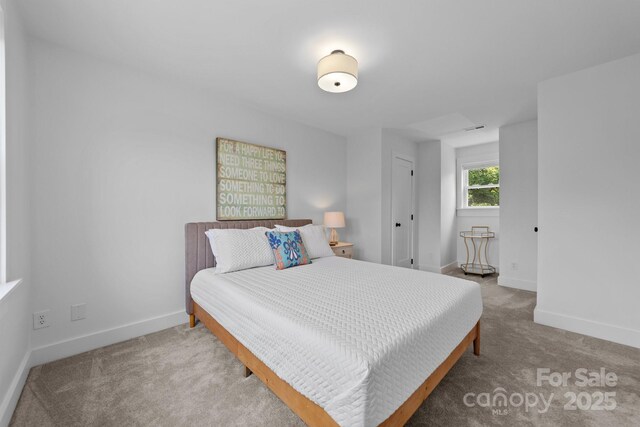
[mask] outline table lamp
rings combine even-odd
[[[345,228],[345,218],[343,212],[324,212],[324,226],[331,229],[329,244],[334,247],[339,241],[338,231],[337,233],[336,228]]]

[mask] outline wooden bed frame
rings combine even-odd
[[[296,226],[308,224],[311,220],[285,220],[283,221],[261,221],[257,222],[237,221],[218,223],[191,223],[186,225],[187,295],[186,294],[187,309],[190,319],[190,327],[195,327],[198,320],[204,324],[245,366],[245,376],[254,374],[295,413],[309,426],[334,426],[338,425],[328,413],[318,405],[300,393],[279,377],[201,307],[191,299],[190,284],[196,272],[203,268],[215,266],[215,259],[211,259],[214,265],[199,268],[200,262],[204,258],[204,264],[209,264],[207,256],[202,257],[198,255],[199,251],[210,249],[205,237],[204,243],[206,247],[202,248],[203,240],[198,235],[211,228],[252,228],[258,226],[272,227],[276,223],[285,225]],[[472,343],[475,356],[480,356],[480,320],[475,325],[450,354],[399,408],[380,425],[387,427],[404,425],[422,404]],[[195,258],[193,251],[196,247]]]

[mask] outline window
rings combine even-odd
[[[500,181],[500,171],[498,161],[492,161],[493,162],[463,164],[461,168],[461,193],[460,208],[495,208],[499,207]]]

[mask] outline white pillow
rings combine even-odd
[[[301,227],[290,227],[279,225],[275,226],[277,230],[287,232],[299,230],[305,247],[309,256],[312,259],[333,256],[335,255],[328,242],[326,235],[325,227],[322,225],[309,224]]]
[[[212,251],[216,259],[216,273],[224,273],[262,266],[271,265],[275,262],[274,256],[265,234],[269,229],[265,227],[257,227],[252,229],[212,229],[205,232],[209,239]]]
[[[219,254],[216,245],[215,240],[213,237],[213,231],[216,229],[211,229],[206,231],[205,230],[205,234],[208,238],[212,252],[214,257],[218,260]],[[264,231],[269,231],[270,229],[263,227],[255,227],[253,228],[248,230],[264,229]],[[245,229],[241,229],[241,230],[246,231]]]

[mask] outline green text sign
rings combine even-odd
[[[217,180],[217,220],[226,220],[286,219],[286,151],[222,138],[216,138]]]

